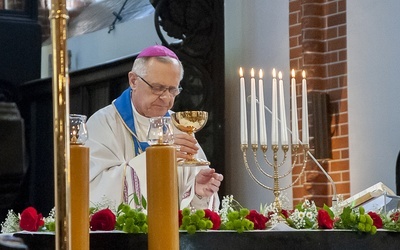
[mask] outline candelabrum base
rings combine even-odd
[[[180,166],[188,166],[192,167],[199,166],[209,166],[211,162],[200,159],[193,158],[195,159],[184,159],[178,160],[177,165]]]

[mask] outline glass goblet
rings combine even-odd
[[[149,118],[150,124],[147,135],[147,138],[149,145],[170,145],[174,143],[173,131],[170,117],[163,117],[159,116],[161,117],[155,117]]]

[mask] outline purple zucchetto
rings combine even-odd
[[[141,51],[137,58],[146,57],[159,57],[164,56],[173,58],[179,60],[179,59],[175,53],[166,47],[161,45],[156,45],[145,48]]]

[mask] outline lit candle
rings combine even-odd
[[[309,135],[308,116],[308,109],[307,90],[306,75],[304,69],[302,73],[303,78],[302,83],[302,138],[303,144],[309,144]]]
[[[248,144],[247,127],[247,117],[246,104],[246,100],[245,81],[243,75],[243,70],[240,66],[239,75],[240,73],[240,107],[241,113],[240,111],[241,119],[241,144],[244,145],[244,144],[247,145]]]
[[[278,145],[278,133],[277,129],[278,125],[277,114],[277,90],[276,71],[274,67],[272,74],[273,74],[272,85],[272,117],[271,136],[271,141],[272,145]]]
[[[292,70],[291,89],[291,97],[292,103],[291,101],[292,115],[292,143],[295,144],[299,144],[298,126],[297,107],[297,98],[296,87],[295,72],[293,68]]]
[[[252,67],[251,72],[251,144],[254,145],[258,145],[258,136],[257,121],[256,102],[256,93],[254,73],[254,69]]]
[[[267,145],[267,138],[266,127],[265,116],[264,99],[263,80],[263,72],[260,68],[259,75],[259,116],[260,122],[259,120],[260,134],[260,144],[263,145]]]
[[[280,109],[280,113],[281,137],[281,141],[282,145],[288,145],[288,137],[287,130],[286,117],[285,104],[284,95],[283,78],[282,73],[280,70],[278,74],[279,80],[279,93]]]

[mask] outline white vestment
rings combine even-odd
[[[90,117],[87,123],[88,134],[89,138],[86,144],[90,149],[90,199],[91,203],[98,203],[106,200],[115,202],[116,207],[122,202],[127,202],[124,198],[124,192],[130,195],[134,193],[147,197],[146,176],[146,161],[145,152],[140,152],[136,155],[132,131],[126,123],[117,109],[114,101],[111,105],[106,106],[98,111]],[[195,177],[202,167],[178,167],[178,185],[180,210],[186,207],[193,207],[197,209],[204,209],[208,208],[215,211],[219,209],[219,199],[216,193],[209,199],[205,198],[199,199],[194,193]],[[150,121],[145,117],[137,113],[132,104],[133,110],[134,120],[137,137],[141,142],[146,142],[147,130]],[[199,158],[206,159],[204,152],[198,145],[200,149],[197,156]],[[135,182],[132,177],[139,179],[139,187]],[[174,128],[174,133],[182,133],[175,128]],[[135,207],[134,201],[130,205]]]

